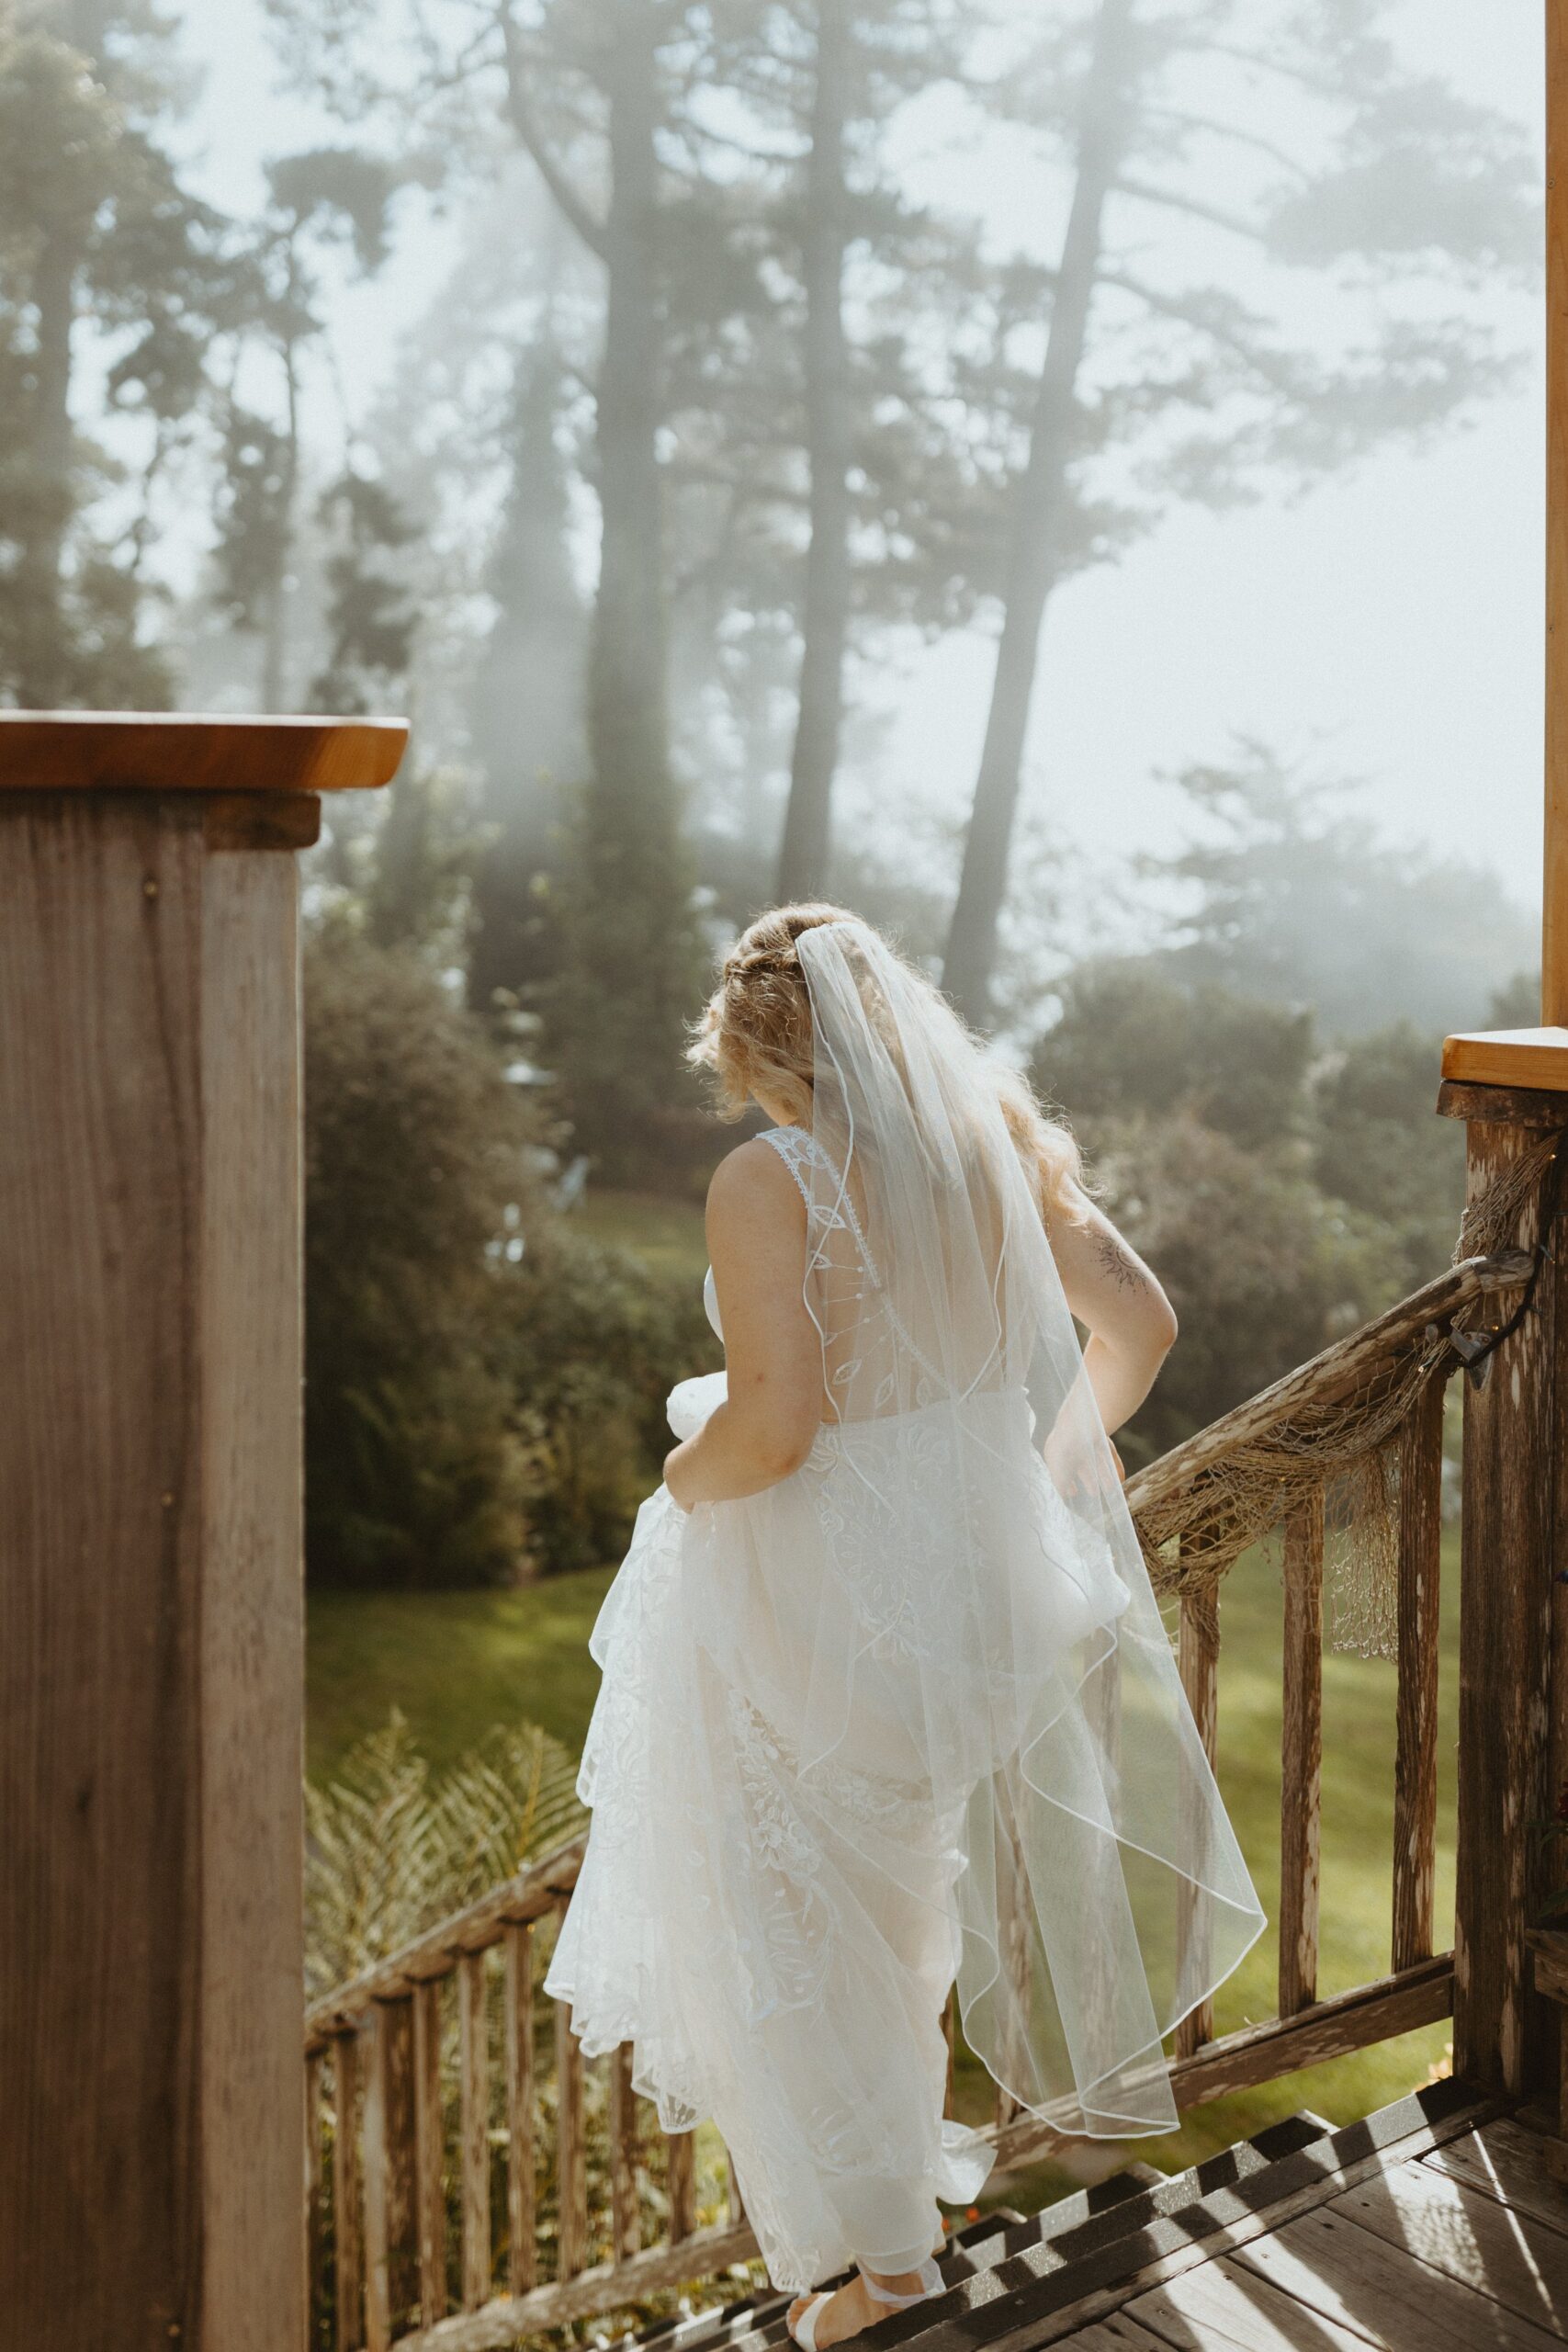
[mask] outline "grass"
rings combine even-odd
[[[384,1724],[393,1704],[402,1709],[416,1740],[439,1770],[474,1746],[493,1725],[526,1719],[580,1750],[600,1677],[586,1650],[589,1633],[613,1572],[607,1567],[550,1578],[514,1591],[321,1593],[309,1598],[307,1646],[307,1769],[314,1780],[326,1779],[355,1740]]]
[[[688,1275],[700,1286],[707,1265],[703,1204],[698,1201],[686,1202],[647,1193],[591,1190],[570,1214],[574,1227],[592,1240],[633,1250],[656,1272]]]

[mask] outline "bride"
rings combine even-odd
[[[682,1384],[670,1401],[675,1444],[592,1632],[602,1679],[578,1786],[594,1814],[583,1864],[546,1981],[590,2056],[631,2041],[634,2082],[671,2132],[710,2117],[722,2135],[773,2285],[804,2291],[852,2261],[850,2283],[791,2305],[790,2335],[815,2352],[941,2289],[939,2201],[971,2203],[993,2162],[982,2135],[944,2117],[944,2008],[954,1984],[965,2041],[1015,2103],[1064,2132],[1115,2140],[1171,2130],[1177,2116],[1161,2041],[1237,1963],[1265,1923],[1190,1713],[1124,1499],[1111,1437],[1146,1395],[1177,1329],[1159,1284],[1082,1190],[1073,1144],[869,925],[834,907],[810,904],[761,917],[728,955],[692,1056],[715,1072],[731,1116],[755,1102],[775,1125],[721,1162],[707,1196],[708,1314],[725,1346],[727,1372]]]

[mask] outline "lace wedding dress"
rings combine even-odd
[[[1115,2139],[1171,2129],[1177,2117],[1161,2039],[1235,1967],[1265,1923],[1186,1704],[1039,1216],[976,1048],[941,1002],[860,923],[830,923],[801,935],[816,1036],[812,1125],[769,1134],[806,1201],[805,1298],[822,1340],[826,1417],[802,1468],[753,1498],[682,1511],[662,1487],[646,1502],[590,1642],[603,1678],[578,1781],[593,1819],[583,1865],[546,1980],[590,2055],[632,2042],[634,2084],[674,2132],[711,2117],[725,2141],[773,2285],[805,2290],[855,2258],[886,2274],[916,2268],[942,2233],[937,2201],[972,2202],[993,2161],[981,2135],[942,2116],[947,2054],[941,2017],[955,1982],[965,2041],[1015,2102],[1069,2132]],[[670,1400],[674,1433],[690,1435],[724,1396],[724,1374],[682,1383]]]

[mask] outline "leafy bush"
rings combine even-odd
[[[1099,1136],[1095,1160],[1107,1210],[1155,1269],[1173,1302],[1181,1336],[1122,1449],[1130,1466],[1143,1462],[1279,1377],[1400,1295],[1400,1267],[1386,1227],[1324,1195],[1295,1151],[1250,1152],[1187,1114],[1133,1120]]]
[[[412,952],[375,947],[345,923],[333,922],[309,943],[305,983],[307,1551],[312,1579],[347,1585],[475,1584],[514,1575],[523,1554],[527,1461],[503,1360],[516,1275],[502,1247],[508,1222],[543,1214],[525,1172],[535,1118],[507,1081],[480,1024],[450,1000],[434,971]]]
[[[663,1456],[672,1442],[664,1414],[668,1394],[676,1382],[722,1361],[694,1287],[683,1273],[653,1273],[635,1255],[580,1238],[559,1220],[546,1228],[525,1255],[514,1294],[509,1370],[528,1434],[528,1544],[541,1567],[561,1569],[599,1563],[623,1550],[638,1504],[659,1482]]]

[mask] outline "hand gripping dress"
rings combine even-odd
[[[823,1339],[825,1391],[834,1404],[800,1470],[752,1498],[683,1511],[662,1487],[646,1502],[590,1642],[603,1678],[577,1784],[593,1816],[584,1861],[546,1979],[589,2056],[631,2042],[633,2083],[675,2132],[710,2117],[722,2135],[773,2285],[802,2291],[856,2259],[885,2273],[914,2269],[942,2238],[938,2202],[973,2202],[993,2162],[982,2134],[944,2117],[944,2007],[955,1983],[966,2041],[1016,2102],[1066,2131],[1120,2140],[1176,2122],[1162,2037],[1234,1967],[1265,1923],[1190,1715],[1032,1200],[967,1035],[858,922],[804,933],[818,1057],[813,1125],[769,1134],[806,1199],[805,1296]],[[671,1400],[671,1428],[687,1436],[722,1399],[724,1374],[682,1384]]]

